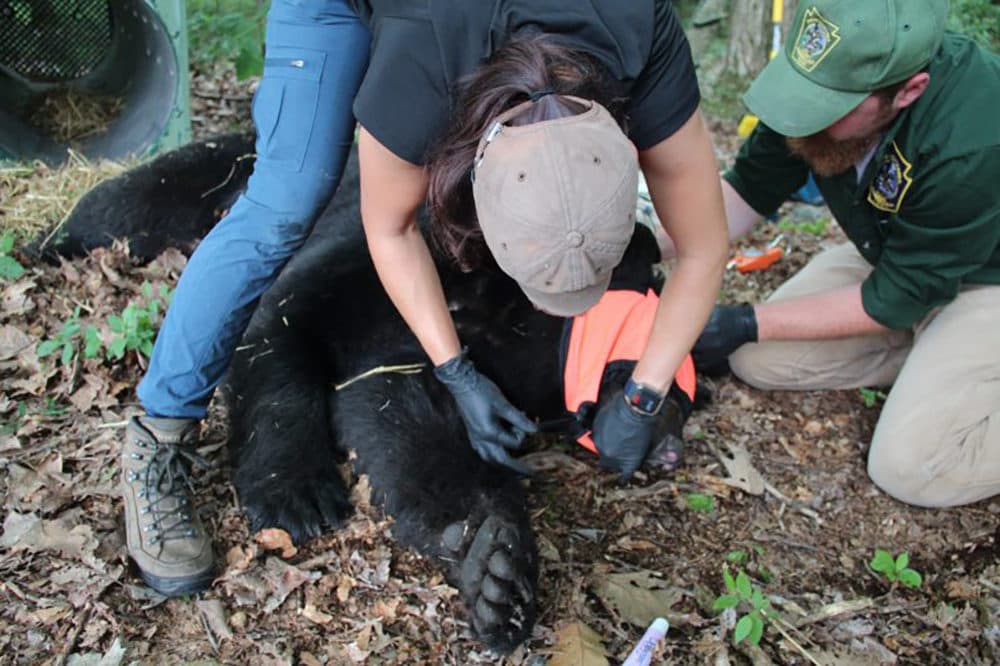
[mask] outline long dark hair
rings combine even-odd
[[[477,221],[471,186],[470,174],[478,143],[492,120],[501,113],[528,100],[533,93],[551,91],[557,93],[539,98],[527,111],[511,121],[515,126],[577,114],[585,110],[578,104],[559,95],[569,95],[600,102],[623,124],[624,98],[616,94],[614,82],[603,65],[590,56],[558,44],[550,35],[535,33],[512,38],[483,65],[461,83],[450,125],[430,154],[427,164],[429,175],[428,209],[432,217],[433,237],[440,248],[464,270],[471,270],[481,262],[485,246]]]

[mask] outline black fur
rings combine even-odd
[[[280,526],[300,543],[338,524],[351,512],[348,487],[335,465],[354,451],[354,473],[368,475],[375,502],[394,518],[394,537],[439,562],[465,598],[476,633],[491,647],[508,651],[530,635],[535,616],[537,552],[521,483],[510,471],[485,464],[470,447],[464,427],[447,390],[435,380],[418,343],[384,293],[365,250],[359,215],[356,157],[352,157],[337,196],[319,220],[305,247],[293,258],[260,303],[231,366],[225,389],[229,406],[233,480],[253,530]],[[189,243],[214,222],[218,208],[228,206],[249,162],[243,161],[227,185],[202,198],[202,187],[181,186],[188,176],[162,177],[174,168],[225,176],[244,146],[235,137],[215,141],[232,150],[206,151],[203,144],[181,149],[97,188],[80,202],[57,249],[64,253],[106,242],[108,234],[125,236],[142,247],[134,256],[150,257],[169,244]],[[439,261],[442,281],[459,334],[477,367],[528,415],[547,421],[564,415],[558,350],[565,321],[534,310],[511,280],[494,267],[465,275]],[[649,275],[659,253],[650,233],[643,229],[634,239],[620,270]],[[417,374],[380,373],[335,391],[333,387],[378,366],[426,363]],[[683,419],[670,409],[663,418],[663,437],[678,435]],[[602,397],[621,387],[625,375],[610,376]]]

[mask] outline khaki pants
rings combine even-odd
[[[966,286],[955,300],[927,316],[914,330],[833,340],[765,342],[745,345],[729,358],[734,374],[747,383],[761,389],[806,390],[893,386],[885,403],[869,451],[868,472],[873,481],[887,493],[904,502],[931,508],[966,504],[1000,493],[1000,286]],[[824,251],[772,295],[771,302],[861,282],[872,268],[849,243]]]

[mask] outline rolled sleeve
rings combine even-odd
[[[995,259],[1000,243],[1000,200],[994,192],[1000,180],[1000,151],[994,149],[948,161],[922,178],[934,184],[922,189],[920,196],[889,222],[891,229],[874,270],[862,285],[863,308],[874,319],[888,328],[901,329],[913,326],[932,310],[953,300],[963,283],[976,283],[978,273]]]

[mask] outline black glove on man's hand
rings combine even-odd
[[[484,461],[503,465],[523,475],[530,475],[532,470],[509,455],[507,449],[517,449],[522,445],[526,432],[536,432],[537,426],[520,411],[508,402],[499,389],[492,381],[479,373],[464,351],[457,356],[434,368],[434,375],[451,391],[467,429],[471,445]]]
[[[602,468],[619,472],[623,481],[627,480],[641,465],[651,446],[657,416],[641,414],[630,407],[625,400],[622,391],[618,391],[597,413],[592,433],[594,442],[600,454],[599,463]]]
[[[728,372],[728,356],[744,344],[758,341],[758,330],[754,307],[748,303],[737,305],[715,305],[705,328],[696,341],[692,351],[692,356],[697,369],[711,375]]]

